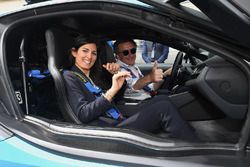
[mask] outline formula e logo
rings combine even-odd
[[[23,104],[22,95],[21,97],[21,92],[19,91],[15,91],[16,97],[18,101],[19,104]]]

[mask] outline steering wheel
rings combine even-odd
[[[174,87],[177,80],[178,73],[179,69],[181,66],[183,58],[183,54],[184,56],[183,52],[178,52],[178,53],[175,59],[174,63],[172,67],[172,71],[170,77],[168,85],[168,90],[172,90],[173,86]]]

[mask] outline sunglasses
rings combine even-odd
[[[129,50],[125,50],[121,52],[119,52],[123,54],[123,56],[128,56],[130,51],[131,54],[135,54],[136,52],[136,48],[133,48]]]

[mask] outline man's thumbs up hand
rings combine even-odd
[[[152,70],[149,75],[150,75],[151,81],[152,82],[157,82],[162,81],[163,77],[163,70],[162,69],[158,69],[158,65],[156,60],[153,65]]]
[[[153,71],[157,70],[158,66],[157,60],[156,62],[155,60],[153,64],[152,71]]]

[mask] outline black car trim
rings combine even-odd
[[[223,31],[230,36],[235,39],[240,43],[244,44],[245,46],[249,47],[250,41],[250,35],[248,31],[250,27],[250,20],[248,16],[237,8],[240,6],[235,6],[235,4],[229,1],[220,1],[208,0],[204,1],[196,0],[191,0],[194,4],[195,5],[202,11],[217,25],[222,28]]]
[[[51,123],[29,116],[25,116],[24,123],[30,123],[41,128],[42,129],[57,135],[79,137],[98,139],[106,139],[115,141],[120,143],[124,142],[128,144],[131,144],[139,149],[143,147],[144,151],[152,151],[163,152],[175,154],[174,152],[183,152],[187,151],[188,152],[192,150],[195,155],[195,150],[199,152],[199,150],[203,150],[205,154],[209,154],[210,151],[220,152],[219,150],[227,152],[229,155],[231,151],[236,151],[236,148],[234,144],[210,143],[187,143],[183,141],[175,142],[167,139],[163,139],[151,136],[140,132],[127,129],[113,128],[105,128],[89,126],[71,124],[67,123],[57,122],[50,121]],[[158,153],[154,152],[155,156]]]
[[[13,136],[13,133],[5,128],[1,125],[0,126],[0,142],[1,142]]]
[[[82,159],[82,157],[86,157],[107,160],[112,160],[117,161],[117,159],[113,156],[99,156],[96,154],[112,155],[130,157],[135,157],[129,160],[127,159],[119,159],[118,161],[123,162],[144,164],[146,162],[139,162],[137,158],[142,156],[146,159],[154,159],[155,162],[166,159],[162,157],[180,157],[188,155],[190,156],[201,155],[229,155],[227,156],[234,155],[237,151],[237,147],[233,144],[211,143],[195,143],[187,145],[187,143],[171,143],[176,146],[171,147],[167,147],[163,150],[159,148],[155,150],[146,146],[136,144],[129,139],[123,138],[123,136],[118,136],[119,140],[112,138],[108,138],[110,131],[114,131],[116,133],[121,133],[125,135],[130,134],[128,135],[136,140],[138,139],[137,132],[134,131],[134,135],[130,135],[133,131],[121,129],[105,131],[106,130],[99,128],[100,132],[106,137],[103,137],[95,134],[96,130],[91,127],[89,127],[87,136],[86,134],[76,131],[82,126],[70,124],[64,124],[66,127],[62,127],[63,123],[57,128],[65,130],[63,131],[53,131],[51,127],[52,124],[55,128],[57,125],[39,120],[36,122],[35,118],[28,117],[22,122],[13,120],[1,114],[0,119],[4,126],[14,133],[16,137],[20,138],[21,140],[41,149],[45,149],[49,152],[54,152],[54,154],[59,154],[64,153],[73,158],[77,158]],[[79,127],[75,130],[75,135],[69,135],[67,131],[75,128],[73,127]],[[50,127],[44,127],[45,123]],[[91,154],[86,154],[87,151]],[[94,135],[88,135],[92,133]],[[165,142],[169,142],[166,139]],[[89,142],[94,144],[88,144]],[[105,148],[109,146],[109,149]],[[69,142],[64,142],[68,140]]]
[[[227,34],[238,41],[239,42],[249,47],[250,41],[250,34],[248,33],[250,22],[249,15],[248,11],[244,10],[239,6],[243,2],[225,1],[220,1],[208,0],[204,1],[198,0],[190,0],[191,4],[192,3],[211,19],[211,20]],[[160,1],[154,0],[140,0],[140,1],[151,5],[164,12],[164,11],[167,12],[168,6],[171,4],[176,7],[180,7],[179,3],[180,4],[182,0]],[[229,22],[234,24],[229,24],[228,18],[231,21]]]

